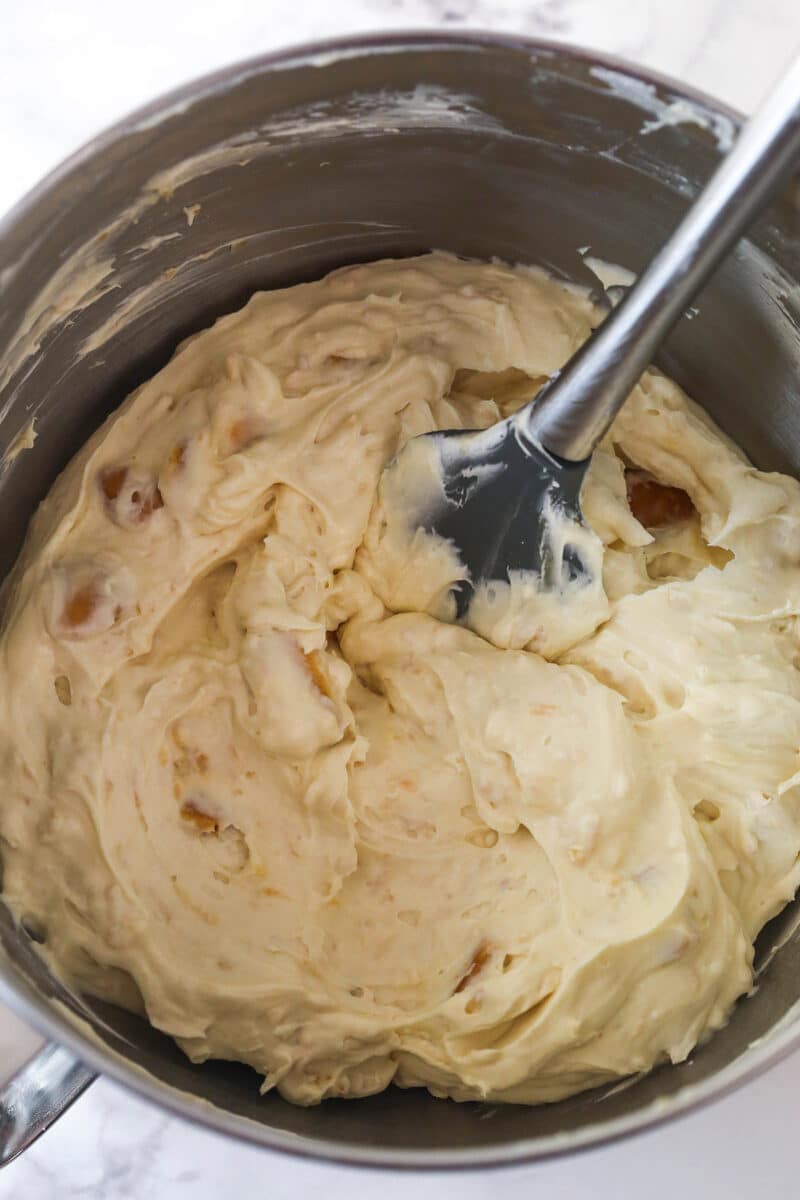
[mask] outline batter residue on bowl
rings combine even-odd
[[[800,484],[757,471],[675,384],[654,370],[645,375],[594,458],[582,496],[603,579],[569,623],[523,608],[477,633],[437,621],[442,562],[389,537],[377,491],[383,467],[409,437],[437,428],[487,426],[516,407],[573,352],[599,318],[586,294],[533,271],[432,256],[344,269],[318,282],[263,295],[183,345],[165,368],[126,401],[66,470],[35,518],[8,600],[0,667],[3,897],[43,940],[42,953],[71,984],[141,1009],[194,1059],[242,1059],[293,1102],[374,1093],[393,1081],[458,1098],[544,1102],[688,1053],[751,985],[752,941],[792,896],[800,878],[800,644]]]

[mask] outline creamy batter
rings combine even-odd
[[[602,572],[579,621],[565,622],[533,592],[479,633],[437,621],[442,555],[391,539],[380,483],[383,467],[410,437],[437,428],[486,427],[521,404],[579,345],[599,318],[588,297],[537,272],[434,256],[344,269],[318,282],[263,295],[181,346],[169,365],[127,400],[65,471],[36,516],[12,585],[0,650],[3,896],[70,984],[141,1010],[197,1061],[220,1057],[250,1063],[271,1087],[299,1104],[423,1084],[437,1095],[537,1103],[687,1055],[751,985],[752,942],[763,924],[791,899],[800,878],[800,484],[755,470],[672,381],[648,371],[593,459],[582,498]]]

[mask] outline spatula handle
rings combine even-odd
[[[587,459],[610,425],[631,390],[669,332],[724,257],[800,161],[800,61],[799,57],[741,132],[734,146],[673,234],[621,302],[559,374],[546,387],[534,403],[517,413],[518,437],[537,443],[564,460],[577,463]]]

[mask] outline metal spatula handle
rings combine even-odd
[[[800,57],[743,129],[733,148],[670,238],[622,301],[535,402],[517,413],[518,436],[522,442],[533,441],[567,462],[581,462],[589,457],[667,334],[730,249],[763,208],[794,167],[800,166]]]

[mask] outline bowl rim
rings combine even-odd
[[[83,1031],[81,1019],[69,1017],[61,1004],[47,1002],[20,973],[6,970],[0,953],[0,1000],[41,1034],[65,1046],[89,1066],[170,1113],[238,1140],[312,1160],[381,1169],[434,1170],[515,1166],[545,1160],[612,1143],[645,1129],[652,1129],[711,1103],[767,1070],[800,1045],[800,1023],[783,1017],[774,1031],[725,1068],[697,1084],[687,1085],[672,1097],[656,1100],[632,1113],[574,1131],[510,1141],[496,1147],[411,1150],[356,1146],[293,1133],[235,1114],[165,1083],[101,1044],[91,1032]],[[546,52],[579,62],[601,66],[693,102],[740,125],[743,115],[731,106],[694,87],[614,55],[551,39],[482,31],[452,32],[425,29],[367,33],[307,42],[241,60],[188,81],[132,111],[84,143],[48,173],[0,217],[0,243],[37,203],[66,179],[126,135],[155,126],[198,101],[223,92],[253,76],[310,65],[316,60],[429,50],[481,49],[520,52],[532,56]]]
[[[684,83],[656,70],[634,64],[621,56],[554,39],[472,30],[457,33],[438,30],[411,29],[348,35],[299,43],[237,61],[214,71],[202,74],[160,94],[102,129],[61,160],[6,210],[0,214],[0,245],[15,223],[56,185],[98,154],[116,143],[122,136],[154,126],[192,104],[260,74],[314,64],[314,59],[364,56],[383,50],[391,52],[464,48],[510,50],[524,53],[549,52],[608,69],[665,90],[728,118],[738,128],[746,118],[741,111],[693,85]]]

